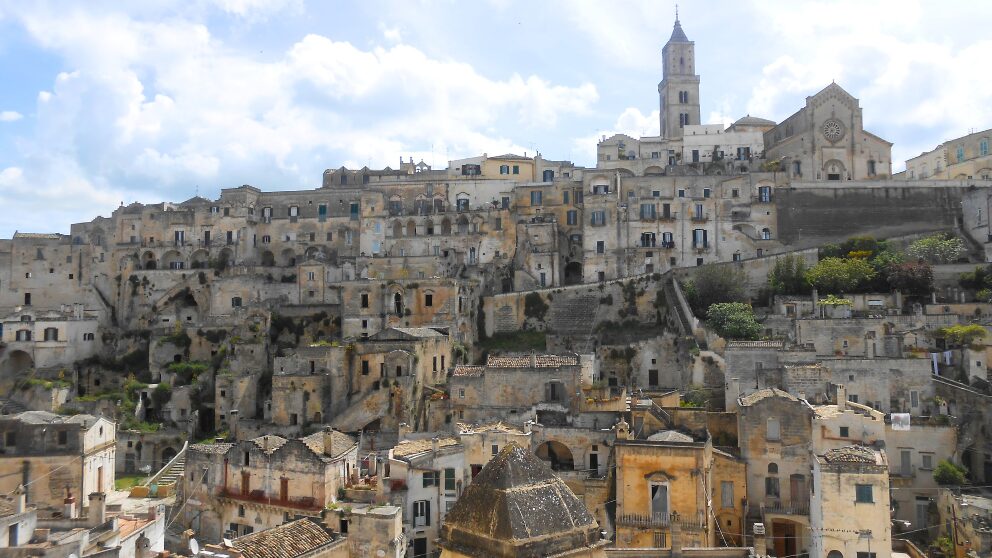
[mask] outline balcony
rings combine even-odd
[[[281,498],[268,496],[263,490],[254,490],[247,494],[242,493],[231,489],[220,489],[219,498],[248,503],[274,506],[282,508],[288,508],[305,511],[320,511],[324,506],[313,497],[302,497],[279,499]]]
[[[709,212],[704,213],[694,213],[691,218],[691,221],[695,223],[706,223],[709,219]]]
[[[762,514],[786,515],[791,516],[809,516],[809,502],[791,502],[773,501],[761,504]]]
[[[699,243],[695,242],[692,243],[692,248],[698,251],[698,252],[702,252],[707,250],[709,249],[709,245],[708,241],[707,241]]]
[[[658,221],[675,221],[677,218],[678,212],[671,212],[667,214],[663,213],[658,216]]]
[[[696,517],[682,516],[676,512],[670,515],[665,513],[639,514],[621,514],[617,516],[617,527],[625,527],[647,529],[665,529],[669,528],[673,522],[677,522],[680,527],[685,531],[689,531],[700,532],[705,530],[706,526],[705,518],[701,515],[697,515]]]

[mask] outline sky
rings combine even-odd
[[[270,0],[0,1],[0,239],[18,232],[69,232],[69,224],[109,215],[120,203],[182,201],[197,194],[216,200],[221,189],[249,184],[268,191],[318,188],[324,168],[396,167],[402,156],[445,169],[448,160],[482,154],[524,153],[594,166],[596,140],[619,131],[635,136],[658,134],[657,84],[661,77],[661,48],[671,35],[676,10],[673,0],[461,0],[342,1]],[[992,75],[990,71],[992,3],[960,1],[732,1],[682,2],[678,12],[687,37],[695,43],[703,122],[728,124],[747,114],[781,121],[833,80],[860,99],[866,129],[893,142],[894,171],[902,170],[904,160],[971,131],[992,127]]]

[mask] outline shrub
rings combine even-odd
[[[933,289],[934,283],[932,266],[925,262],[893,264],[887,268],[887,280],[890,287],[909,295],[923,296],[929,294]]]
[[[761,326],[756,320],[751,306],[744,303],[718,303],[710,306],[707,312],[707,324],[717,332],[722,338],[754,340],[759,338],[761,331]]]
[[[525,306],[524,311],[525,317],[532,318],[539,320],[543,320],[545,315],[549,308],[549,307],[540,294],[535,292],[531,292],[526,295],[524,300]]]
[[[719,266],[710,266],[697,269],[691,281],[686,283],[683,289],[688,302],[697,316],[706,316],[707,311],[713,304],[733,302],[742,302],[746,300],[744,288],[746,284],[746,278],[743,271],[735,267]]]
[[[911,257],[926,261],[932,264],[950,263],[954,261],[964,253],[964,244],[961,239],[944,233],[939,233],[916,240],[909,246],[908,253]]]
[[[819,290],[822,294],[856,292],[860,288],[868,284],[875,277],[875,271],[869,263],[862,259],[848,259],[829,257],[820,261],[805,274],[808,282]]]
[[[933,475],[934,480],[941,486],[958,485],[964,485],[967,481],[967,469],[953,463],[947,460],[941,460],[935,469]]]
[[[985,337],[988,331],[982,326],[977,324],[964,325],[958,324],[937,330],[938,335],[946,339],[946,341],[954,345],[969,345]]]
[[[807,267],[805,259],[796,255],[790,254],[776,260],[774,265],[768,276],[768,286],[774,294],[806,294],[810,292],[810,285],[806,278]]]

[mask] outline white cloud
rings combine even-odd
[[[13,122],[19,120],[23,118],[22,114],[16,111],[0,111],[0,122]]]
[[[209,189],[250,182],[269,189],[312,187],[319,183],[321,170],[352,160],[358,166],[396,166],[398,156],[414,156],[443,167],[447,159],[488,152],[527,150],[499,131],[503,129],[554,128],[564,116],[586,114],[599,97],[594,85],[562,86],[533,75],[485,76],[466,63],[433,58],[416,48],[403,44],[365,49],[316,34],[304,36],[278,57],[262,59],[226,46],[203,25],[186,20],[138,21],[120,14],[92,14],[72,9],[63,14],[27,10],[19,14],[20,21],[36,42],[61,57],[69,70],[56,76],[49,90],[38,93],[37,121],[31,135],[20,140],[19,182],[42,190],[65,177],[45,171],[57,152],[59,168],[74,169],[78,178],[57,185],[65,199],[75,199],[80,209],[76,219],[91,219],[94,206],[122,196],[118,192],[106,197],[100,192],[127,189],[144,202],[184,196],[196,185]],[[239,15],[260,8],[255,2],[228,2],[222,7]]]

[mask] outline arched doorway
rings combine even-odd
[[[22,350],[14,350],[9,354],[7,358],[0,367],[0,388],[5,393],[9,393],[18,379],[23,376],[26,371],[32,369],[34,366],[33,358],[26,352]]]
[[[275,265],[275,257],[272,251],[267,250],[261,253],[261,266],[274,267]]]
[[[568,447],[561,443],[556,441],[547,441],[538,446],[535,452],[537,457],[549,463],[552,469],[556,471],[569,471],[574,470],[574,460],[571,452]]]
[[[173,447],[169,446],[162,451],[161,458],[161,462],[160,467],[163,467],[169,463],[177,454],[177,450]]]
[[[157,263],[154,256],[152,252],[149,251],[144,253],[142,257],[143,262],[142,267],[147,270],[155,270],[157,267]]]
[[[564,281],[565,285],[573,285],[582,283],[582,264],[577,261],[567,263],[564,272],[565,272]]]
[[[395,293],[393,298],[394,308],[396,315],[401,316],[403,313],[403,298],[400,292]]]

